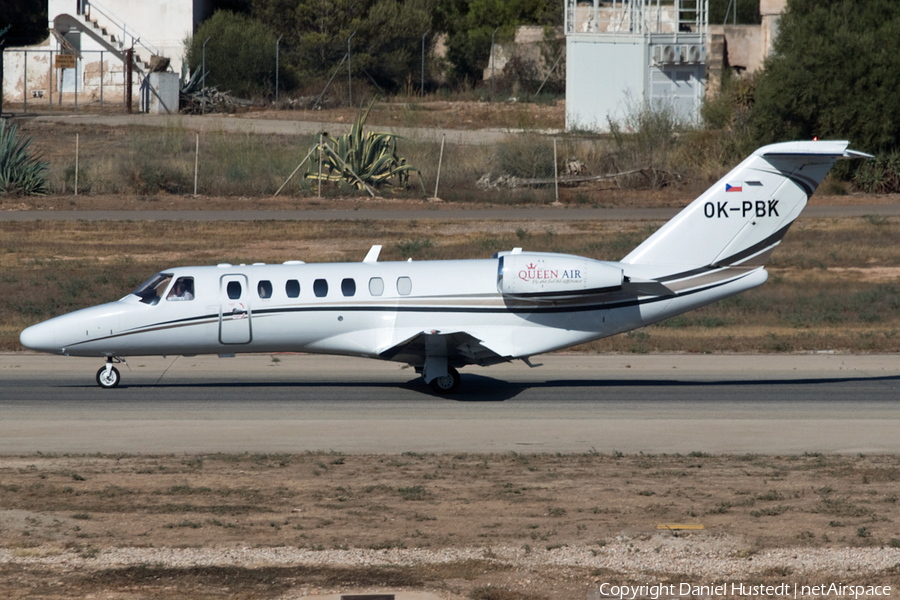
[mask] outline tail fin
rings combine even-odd
[[[864,158],[870,156],[847,149],[848,141],[808,141],[780,143],[760,148],[625,257],[622,263],[673,267],[677,269],[742,265],[761,265],[782,238],[837,159],[842,158]]]

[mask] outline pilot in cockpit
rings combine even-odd
[[[172,290],[167,297],[167,301],[186,301],[193,300],[194,296],[191,290],[193,282],[192,278],[179,278],[176,282]]]

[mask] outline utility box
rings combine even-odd
[[[698,120],[705,90],[708,35],[708,0],[671,0],[664,3],[660,0],[565,0],[566,70],[566,130],[607,131],[610,123],[626,124],[628,118],[645,107],[670,110],[680,119],[690,122]]]
[[[174,114],[178,112],[179,104],[180,78],[178,74],[169,72],[154,72],[149,74],[147,81],[149,86],[148,111],[151,114]]]

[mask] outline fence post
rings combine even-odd
[[[347,55],[348,59],[348,90],[349,102],[350,106],[353,106],[352,97],[352,82],[351,59],[351,39],[356,35],[354,31],[348,39],[347,44],[348,51]]]
[[[444,149],[444,145],[446,134],[442,134],[441,146],[436,181],[434,196],[433,200],[438,200],[438,189],[441,171],[442,164],[442,160]]]
[[[126,51],[125,69],[126,69],[125,75],[126,99],[126,111],[128,114],[132,114],[132,93],[133,89],[132,74],[133,52],[133,46]]]
[[[102,115],[103,109],[103,85],[104,71],[103,56],[104,52],[100,50],[100,111]]]
[[[49,57],[50,55],[48,78],[48,88],[47,92],[49,105],[49,109],[52,113],[53,82],[54,81],[53,74],[53,51],[51,48]]]
[[[205,49],[206,45],[211,38],[209,36],[205,41],[202,46],[202,71],[201,75],[202,83],[202,114],[205,115],[206,101],[206,88],[205,79],[206,75],[205,60]]]
[[[491,38],[491,101],[493,101],[495,76],[494,77],[495,67],[495,48],[494,37],[499,28],[498,26],[493,32]]]
[[[318,148],[318,188],[317,197],[321,200],[322,178],[323,152],[322,153],[323,134],[320,133]]]
[[[555,202],[559,204],[558,181],[558,173],[557,150],[557,142],[556,138],[553,139],[554,161],[554,174],[555,196]]]
[[[424,80],[425,58],[425,39],[429,32],[430,34],[430,28],[422,35],[421,56],[421,69],[420,92],[420,97],[424,97]]]
[[[76,133],[75,163],[74,193],[76,197],[78,194],[78,182],[79,160],[79,135],[80,134]]]
[[[279,93],[279,47],[280,41],[283,37],[283,34],[279,36],[276,42],[276,48],[275,79],[275,98],[276,110],[278,105]]]
[[[198,187],[198,182],[199,160],[199,133],[196,134],[195,159],[195,165],[194,188],[194,196],[197,197]]]

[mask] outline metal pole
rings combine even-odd
[[[424,33],[422,37],[421,60],[421,76],[420,93],[420,97],[424,97],[424,80],[425,58],[425,39],[429,32],[430,34],[430,29]]]
[[[353,32],[349,38],[347,43],[348,51],[347,55],[348,59],[348,92],[349,102],[351,106],[353,105],[352,98],[352,82],[351,59],[351,41],[354,36],[356,32]]]
[[[275,99],[276,109],[278,104],[279,92],[279,47],[280,41],[283,37],[283,33],[276,41],[276,46],[275,85]]]
[[[77,132],[76,135],[75,163],[74,193],[76,197],[78,194],[78,181],[79,159],[79,135]]]
[[[52,113],[53,72],[53,50],[50,50],[49,72],[48,75],[48,91],[49,109]]]
[[[206,45],[210,39],[210,37],[208,37],[202,46],[202,65],[201,67],[202,71],[201,75],[202,83],[202,114],[206,115],[205,114],[206,100],[206,88],[205,79],[206,75],[205,60],[205,49]]]
[[[199,132],[196,135],[195,160],[195,166],[194,189],[194,196],[197,196],[198,186],[199,155]]]
[[[493,100],[494,90],[494,84],[495,80],[494,73],[495,68],[494,37],[499,27],[497,27],[493,32],[491,38],[491,100]]]
[[[323,153],[322,151],[323,135],[321,132],[320,135],[318,149],[318,190],[317,197],[320,198],[322,197],[321,193],[322,185],[322,175]]]
[[[74,80],[74,110],[77,114],[78,106],[78,82],[79,76],[78,69],[78,65],[79,61],[76,55],[75,67],[73,76]]]
[[[442,164],[442,160],[444,149],[445,135],[447,134],[442,134],[441,148],[440,151],[438,168],[437,173],[435,189],[434,196],[434,200],[438,200],[438,189],[441,171]]]
[[[133,46],[126,50],[125,70],[126,68],[125,77],[126,113],[131,114],[132,112],[132,95],[133,89],[132,76]]]
[[[23,112],[27,114],[27,96],[28,74],[28,60],[27,62],[28,54],[27,49],[24,53],[24,88],[23,86],[24,92]]]
[[[554,159],[554,173],[555,195],[555,202],[558,203],[559,202],[558,183],[558,173],[557,150],[557,141],[555,137],[553,141]]]
[[[103,56],[104,52],[102,50],[100,53],[100,112],[103,113],[103,87],[104,71]]]

